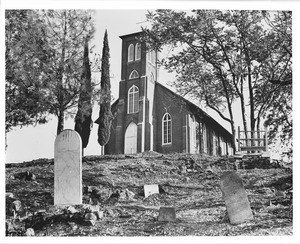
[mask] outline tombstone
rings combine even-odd
[[[229,218],[231,224],[238,224],[248,220],[252,220],[253,216],[247,196],[246,192],[244,188],[242,180],[236,172],[232,171],[226,171],[221,177],[221,182],[220,186],[221,188],[222,194],[227,210]]]
[[[157,193],[159,193],[159,188],[157,184],[154,184],[150,185],[144,185],[144,194],[145,198],[146,198],[151,195]]]
[[[69,129],[63,131],[56,137],[55,141],[54,164],[54,205],[77,204],[82,204],[82,144],[80,136],[77,132]]]
[[[159,221],[164,221],[171,222],[175,222],[176,220],[175,208],[171,207],[160,207],[159,212],[158,222]]]

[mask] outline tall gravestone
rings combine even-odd
[[[54,205],[77,204],[82,204],[82,144],[80,136],[77,132],[69,129],[68,129],[61,132],[56,138],[55,142],[54,163]]]
[[[244,188],[242,180],[236,172],[232,171],[226,171],[221,177],[221,182],[220,186],[221,188],[222,194],[227,210],[229,218],[231,224],[237,224],[242,223],[248,220],[252,220],[253,216],[245,189]]]

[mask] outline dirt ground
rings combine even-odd
[[[22,236],[26,235],[43,236],[240,236],[293,235],[292,169],[288,167],[271,165],[264,167],[249,169],[235,168],[231,161],[226,158],[217,158],[205,156],[195,156],[178,154],[168,155],[153,154],[141,155],[135,157],[115,156],[93,156],[85,157],[82,164],[83,190],[83,205],[72,206],[76,209],[72,212],[68,206],[60,207],[53,205],[54,185],[53,159],[43,159],[17,164],[6,164],[6,192],[13,194],[6,197],[6,236]],[[243,181],[254,216],[254,220],[236,225],[230,225],[220,188],[220,177],[226,170],[236,170]],[[161,206],[174,207],[176,211],[176,222],[164,222],[158,221],[158,213]],[[161,193],[144,198],[143,189],[144,184],[159,184]],[[98,207],[99,216],[91,221],[87,221],[86,210],[90,205]],[[17,199],[21,202],[21,206],[16,212],[14,204]],[[29,227],[33,229],[34,234],[28,231]],[[30,177],[25,178],[26,172]]]

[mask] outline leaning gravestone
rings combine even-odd
[[[233,171],[226,171],[221,177],[221,185],[220,185],[224,201],[228,212],[229,218],[231,224],[238,224],[248,220],[252,220],[253,216],[247,196],[243,184],[242,179],[238,175],[238,174]]]
[[[146,198],[151,195],[157,193],[159,193],[159,188],[157,184],[153,184],[149,185],[144,185],[144,194],[145,198]]]
[[[55,142],[54,165],[54,205],[75,204],[82,204],[82,144],[80,136],[77,132],[69,129],[68,129],[61,132],[56,138]]]

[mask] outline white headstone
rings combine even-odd
[[[61,132],[56,138],[55,142],[54,163],[54,205],[75,204],[82,204],[82,144],[80,135],[75,131],[68,129]]]
[[[149,195],[151,195],[157,193],[159,193],[159,188],[157,184],[154,184],[150,185],[144,185],[144,195],[146,199]]]

